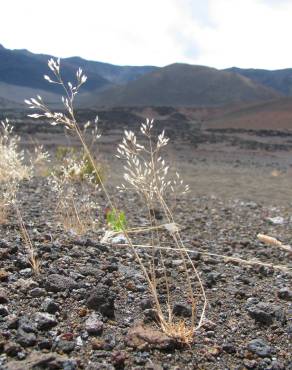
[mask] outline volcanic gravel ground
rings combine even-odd
[[[256,258],[270,264],[292,266],[291,254],[274,247],[264,245],[256,239],[257,233],[261,232],[278,238],[285,244],[292,242],[291,227],[291,206],[272,208],[253,202],[229,201],[211,197],[194,197],[190,195],[178,200],[175,219],[183,228],[182,233],[186,246],[194,251],[191,255],[204,283],[208,300],[207,321],[194,337],[194,343],[189,347],[181,348],[164,335],[155,333],[157,339],[147,340],[146,334],[136,338],[134,332],[158,328],[152,318],[154,313],[146,283],[131,250],[126,247],[100,245],[98,233],[90,233],[82,237],[61,230],[54,220],[54,198],[44,179],[36,178],[21,185],[20,194],[22,214],[42,264],[40,275],[35,276],[25,258],[16,220],[12,213],[6,224],[0,226],[0,277],[1,281],[0,298],[0,369],[7,369],[178,369],[292,369],[292,296],[291,273],[276,268],[227,262],[218,257],[205,255],[203,251],[230,256],[238,256],[246,260]],[[121,195],[119,201],[127,216],[138,227],[143,221],[143,206],[135,196]],[[184,277],[180,260],[177,254],[169,252],[166,256],[167,269],[177,280],[178,288]],[[178,314],[188,316],[189,306],[178,294]],[[277,216],[282,217],[277,225],[270,220]],[[140,251],[141,258],[146,258],[149,250]],[[160,299],[165,298],[165,292],[162,288]],[[142,235],[140,243],[146,240]],[[105,203],[101,196],[101,204]]]

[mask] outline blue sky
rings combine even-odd
[[[1,2],[0,42],[7,48],[25,48],[35,52],[51,54],[62,57],[78,55],[88,59],[124,65],[155,65],[162,66],[176,62],[206,65],[221,68],[236,66],[246,68],[252,67],[257,68],[276,69],[292,67],[292,50],[291,46],[292,24],[292,0],[81,0],[52,0],[48,1],[32,0],[5,0]]]

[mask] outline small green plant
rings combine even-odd
[[[69,156],[76,155],[77,149],[73,147],[63,146],[58,146],[55,151],[55,156],[57,160],[58,161],[62,162],[63,161]]]
[[[94,167],[87,154],[84,154],[83,157],[83,166],[81,174],[80,174],[82,178],[85,177],[90,177],[92,182],[96,184],[99,184],[101,180],[104,180],[104,170],[101,164],[97,163],[96,162],[96,166]],[[98,174],[96,171],[95,167],[97,167]]]
[[[125,212],[123,211],[119,211],[116,209],[111,209],[113,210],[109,210],[106,214],[106,217],[107,223],[112,230],[116,232],[123,232],[126,228],[127,224]]]

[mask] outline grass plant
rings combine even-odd
[[[86,176],[90,173],[94,175],[95,182],[103,192],[109,209],[107,221],[112,230],[108,231],[109,237],[104,237],[103,241],[109,241],[113,235],[123,233],[126,243],[117,246],[131,249],[145,277],[156,311],[159,325],[162,331],[179,342],[185,344],[191,344],[195,334],[204,324],[207,305],[207,299],[202,281],[191,257],[192,251],[184,245],[179,226],[175,220],[174,208],[176,195],[186,193],[189,189],[183,182],[178,173],[172,172],[163,157],[162,151],[169,141],[164,131],[157,136],[153,134],[153,121],[149,120],[142,124],[140,130],[143,140],[141,144],[135,133],[131,131],[125,131],[123,141],[118,147],[118,157],[124,161],[124,184],[119,187],[119,191],[128,193],[133,191],[138,194],[143,203],[147,214],[148,224],[141,226],[130,225],[128,219],[119,209],[114,198],[109,192],[102,177],[97,163],[93,153],[93,145],[87,142],[85,133],[76,119],[74,108],[74,100],[80,88],[86,81],[86,77],[81,69],[77,70],[75,86],[70,82],[65,82],[62,77],[59,60],[50,59],[48,65],[54,77],[44,76],[49,83],[60,85],[64,92],[62,99],[65,110],[61,112],[54,112],[45,104],[40,96],[25,101],[31,109],[37,109],[38,113],[31,114],[30,117],[48,119],[52,125],[61,125],[76,135],[82,145],[82,155],[88,169]],[[197,249],[201,254],[222,259],[226,262],[242,263],[248,265],[259,265],[287,271],[286,266],[277,266],[256,260],[245,260],[239,257],[227,256],[211,253]],[[191,317],[187,319],[179,319],[174,314],[174,304],[181,298],[184,304],[188,304],[191,310]],[[166,261],[167,256],[173,259],[178,257],[180,262],[179,272],[183,274],[180,279],[167,268]],[[82,224],[76,205],[72,200],[72,212],[66,216],[68,220]],[[259,237],[262,242],[272,244],[287,250],[288,246],[284,246],[279,242],[269,237]],[[81,170],[67,170],[63,171],[70,180]],[[166,301],[162,301],[160,295],[161,287],[166,294]],[[157,219],[157,210],[163,216],[164,224]],[[146,256],[140,251],[146,248],[152,252]],[[65,200],[66,195],[61,195],[61,202]],[[88,122],[85,126],[86,130],[92,124]],[[141,243],[141,239],[147,239],[147,243]]]
[[[71,231],[80,236],[90,229],[95,229],[98,221],[97,216],[97,211],[99,207],[94,198],[94,194],[98,191],[98,186],[95,174],[89,173],[84,173],[84,166],[86,166],[85,161],[74,156],[65,158],[62,165],[52,172],[48,179],[51,188],[54,192],[56,194],[57,204],[56,208],[57,218],[62,227],[67,231]]]
[[[163,332],[180,342],[188,344],[192,342],[194,334],[203,324],[207,305],[207,300],[202,282],[189,254],[182,241],[179,229],[176,225],[172,211],[166,201],[165,197],[168,190],[174,191],[174,187],[184,185],[177,174],[175,179],[167,179],[168,167],[160,155],[160,150],[169,142],[163,131],[158,137],[156,144],[154,146],[151,129],[153,125],[152,121],[148,120],[141,127],[141,132],[149,140],[149,148],[147,149],[138,143],[134,133],[125,131],[125,136],[122,143],[119,147],[119,156],[126,160],[125,173],[124,178],[133,190],[143,197],[148,212],[150,237],[152,248],[152,258],[148,261],[144,261],[135,247],[127,227],[123,222],[118,222],[127,242],[127,246],[131,248],[144,275],[157,311],[158,322]],[[45,118],[50,120],[51,125],[62,125],[65,129],[73,132],[79,139],[83,147],[84,153],[92,169],[107,200],[108,205],[112,212],[118,208],[114,199],[108,191],[100,174],[92,152],[92,146],[86,142],[85,137],[76,119],[74,109],[74,100],[81,86],[85,83],[87,78],[79,67],[76,76],[76,84],[74,85],[70,82],[65,82],[62,77],[59,60],[50,59],[48,64],[53,76],[43,76],[50,83],[60,85],[64,92],[62,100],[66,112],[54,112],[45,104],[40,96],[25,100],[29,107],[40,111],[29,116],[33,118]],[[177,253],[183,262],[186,286],[181,288],[185,301],[190,303],[192,315],[190,320],[177,320],[173,314],[173,306],[174,298],[171,293],[170,282],[164,262],[165,257],[160,249],[155,249],[156,241],[160,244],[160,236],[157,230],[157,221],[151,211],[157,204],[161,208],[169,226],[170,245],[173,245],[172,254]],[[167,293],[167,301],[165,305],[160,302],[157,286],[155,256],[158,251],[159,265],[164,271],[164,283]],[[149,158],[141,159],[141,153]],[[124,185],[122,191],[130,191]],[[185,186],[183,191],[189,190]]]
[[[28,161],[25,160],[25,152],[20,149],[20,137],[14,133],[13,125],[7,120],[1,122],[0,129],[0,192],[0,223],[4,223],[7,222],[8,214],[12,211],[16,212],[20,232],[24,245],[25,254],[35,274],[40,272],[40,264],[37,259],[35,250],[23,221],[17,196],[18,195],[19,183],[24,179],[29,179],[33,174],[36,167],[48,159],[48,153],[44,151],[43,146],[35,146],[33,153],[29,155]]]
[[[25,249],[25,253],[27,257],[27,259],[33,271],[36,275],[40,273],[41,268],[41,264],[37,256],[37,254],[31,239],[28,231],[23,220],[21,213],[18,207],[15,207],[16,212],[21,236]]]

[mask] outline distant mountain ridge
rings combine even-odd
[[[48,59],[52,57],[51,55],[41,54],[35,54],[25,49],[13,50],[6,49],[0,43],[0,98],[5,99],[11,99],[11,95],[15,97],[13,104],[17,103],[22,104],[24,99],[30,96],[26,92],[30,94],[35,91],[41,95],[48,95],[49,102],[54,103],[58,101],[61,92],[60,87],[49,83],[43,79],[43,74],[49,74],[47,63]],[[82,89],[82,93],[91,92],[95,94],[99,91],[110,86],[125,83],[134,80],[144,74],[154,70],[159,67],[149,66],[142,67],[128,66],[118,66],[107,63],[96,62],[83,59],[79,57],[62,58],[62,74],[65,81],[74,81],[76,70],[80,67],[85,70],[88,79]],[[4,105],[0,102],[0,107]]]
[[[237,73],[238,74],[249,78],[259,83],[275,90],[287,96],[292,96],[292,68],[277,70],[253,69],[243,69],[235,67],[225,69],[225,71]]]
[[[213,106],[234,103],[245,103],[255,101],[263,101],[277,99],[283,95],[278,92],[255,82],[248,78],[235,73],[218,70],[214,68],[184,64],[172,64],[149,73],[123,86],[113,87],[104,90],[98,94],[92,95],[92,99],[87,101],[89,105],[106,106],[185,106]]]
[[[81,67],[88,76],[88,80],[82,89],[78,105],[85,107],[112,106],[217,106],[229,104],[234,104],[258,102],[280,99],[286,96],[292,96],[292,69],[271,71],[256,69],[241,69],[235,67],[223,70],[208,67],[176,63],[165,67],[145,66],[120,66],[107,63],[85,60],[78,56],[61,59],[63,76],[65,81],[74,79],[76,68]],[[48,74],[47,61],[52,56],[43,54],[35,54],[25,49],[17,50],[10,50],[0,45],[0,107],[23,105],[24,98],[39,94],[52,104],[59,102],[60,87],[46,82],[43,78],[43,74]]]

